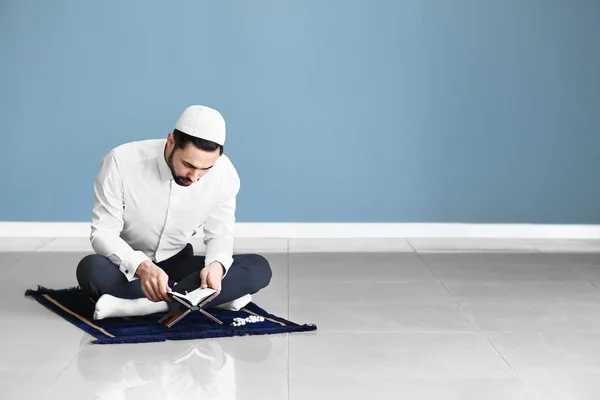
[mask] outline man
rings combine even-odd
[[[241,183],[235,168],[223,151],[226,135],[225,122],[219,111],[203,106],[189,106],[183,113],[166,139],[149,140],[127,143],[112,149],[104,158],[94,184],[95,197],[92,218],[90,240],[95,253],[82,258],[75,274],[82,290],[97,301],[94,318],[143,315],[167,311],[179,305],[166,294],[170,290],[182,293],[208,287],[220,292],[205,308],[218,307],[237,310],[251,301],[251,296],[269,284],[271,277],[270,265],[264,257],[255,254],[233,255],[233,233],[237,195]],[[196,256],[189,241],[202,227],[206,249],[204,256]]]

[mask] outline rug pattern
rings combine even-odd
[[[198,312],[192,312],[170,328],[158,323],[159,319],[166,314],[160,313],[143,316],[110,318],[99,320],[93,320],[95,305],[94,300],[83,293],[79,287],[60,289],[54,289],[38,286],[38,290],[28,289],[25,294],[72,324],[78,327],[95,338],[92,344],[105,344],[155,342],[170,340],[183,340],[254,335],[272,334],[313,331],[318,328],[313,324],[299,324],[271,314],[252,302],[239,311],[215,309],[206,310],[223,322],[221,326]],[[231,325],[235,318],[245,318],[251,315],[257,315],[265,318],[264,322],[252,323],[236,327]]]

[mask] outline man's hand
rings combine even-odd
[[[221,283],[224,273],[224,269],[221,263],[215,261],[200,271],[201,284],[200,288],[205,288],[209,287],[219,292],[221,291]]]
[[[136,272],[140,278],[142,290],[147,298],[153,302],[166,301],[171,301],[171,298],[167,295],[167,291],[172,289],[168,287],[168,275],[159,267],[151,261],[148,260],[141,263]]]

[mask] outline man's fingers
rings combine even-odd
[[[206,268],[203,268],[200,272],[201,286],[199,287],[204,288],[205,288],[208,286],[207,281],[208,276],[208,272]]]
[[[163,295],[164,301],[170,301],[171,299],[169,295],[166,293],[171,290],[170,289],[168,286],[168,282],[166,278],[163,283]]]
[[[159,283],[159,295],[161,300],[164,301],[168,301],[167,289],[167,285],[165,281],[163,280],[162,279]]]
[[[154,286],[152,282],[147,282],[146,287],[146,289],[149,295],[150,295],[149,298],[151,301],[156,302],[158,299],[158,297]]]
[[[219,292],[221,289],[221,280],[219,279],[214,275],[209,274],[208,277],[209,287]]]

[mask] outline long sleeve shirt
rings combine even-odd
[[[233,232],[235,219],[236,197],[240,188],[240,180],[236,170],[229,158],[223,153],[212,168],[196,182],[187,187],[179,186],[174,180],[164,157],[165,139],[154,139],[123,144],[111,150],[102,160],[100,170],[94,182],[94,200],[90,240],[94,251],[110,259],[130,281],[137,279],[136,270],[143,261],[150,260],[156,263],[175,255],[185,247],[192,236],[203,230],[205,246],[205,267],[217,260],[224,266],[225,275],[233,262]]]

